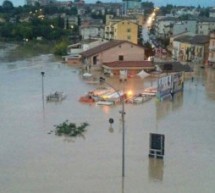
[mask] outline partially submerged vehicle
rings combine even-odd
[[[56,91],[56,92],[49,94],[46,98],[47,101],[50,102],[56,102],[64,100],[66,97],[65,93],[63,92]]]

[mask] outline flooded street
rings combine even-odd
[[[176,95],[173,101],[167,100],[159,103],[155,98],[143,104],[138,105],[126,104],[125,109],[126,113],[125,118],[125,177],[122,182],[122,127],[119,113],[121,105],[111,107],[82,104],[78,101],[80,97],[98,86],[86,84],[82,79],[79,73],[79,69],[59,62],[51,55],[43,55],[23,60],[8,61],[5,57],[5,50],[1,48],[0,53],[0,140],[0,193],[120,193],[204,193],[214,193],[215,169],[214,163],[215,131],[214,121],[215,105],[215,70],[196,67],[193,82],[189,79],[185,81],[184,93]],[[86,122],[90,123],[84,136],[73,139],[54,135],[48,133],[54,130],[54,126],[66,120],[79,124]],[[149,159],[149,133],[159,133],[165,135],[165,155],[163,160]],[[116,80],[107,80],[117,88],[140,91],[145,87],[155,84],[155,79],[147,78],[143,80],[130,78],[124,85]],[[46,102],[43,109],[42,96],[42,71],[45,71],[44,82],[44,92],[45,96],[57,90],[67,93],[67,98],[59,103]],[[110,130],[109,118],[114,118],[113,131]]]

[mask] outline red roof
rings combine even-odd
[[[104,66],[111,68],[154,68],[154,64],[150,61],[146,61],[146,60],[144,61],[118,61],[106,63],[103,63],[103,67]]]

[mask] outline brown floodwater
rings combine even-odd
[[[184,92],[176,95],[173,100],[166,100],[159,103],[155,98],[140,105],[125,104],[125,176],[122,182],[122,126],[119,112],[122,105],[117,105],[112,107],[82,104],[78,101],[80,96],[97,87],[94,85],[86,84],[81,77],[79,69],[59,62],[51,55],[43,55],[23,60],[6,60],[5,55],[6,50],[1,48],[0,53],[2,60],[0,64],[0,187],[0,193],[36,193],[40,192],[49,193],[98,193],[141,193],[153,193],[157,192],[164,193],[214,193],[215,169],[214,163],[215,157],[215,128],[214,124],[215,102],[215,70],[207,68],[203,69],[194,65],[194,81],[187,79],[184,86]],[[84,136],[73,139],[54,135],[54,126],[66,120],[79,124],[86,122],[90,123]],[[117,88],[139,92],[146,87],[156,85],[156,78],[150,78],[142,79],[138,78],[130,78],[124,85],[114,78],[106,80]],[[148,159],[149,147],[149,133],[159,133],[165,135],[165,155],[163,160]],[[41,71],[45,71],[44,82],[44,92],[45,96],[57,90],[67,93],[67,98],[61,102],[57,103],[45,102],[44,107],[42,101],[42,80]],[[109,118],[114,118],[113,130],[110,129]]]

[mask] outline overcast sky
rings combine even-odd
[[[155,6],[165,6],[166,4],[179,5],[191,6],[196,6],[200,5],[202,7],[212,6],[215,7],[215,0],[148,0],[149,2],[153,2]],[[13,4],[14,6],[23,5],[24,5],[25,1],[26,0],[10,0]],[[122,2],[122,0],[101,0],[99,1],[108,2]],[[98,0],[85,0],[85,2],[90,3],[94,3]],[[4,0],[0,0],[0,4],[1,6]],[[67,1],[65,0],[60,0],[63,1]],[[144,2],[144,0],[141,1]]]

